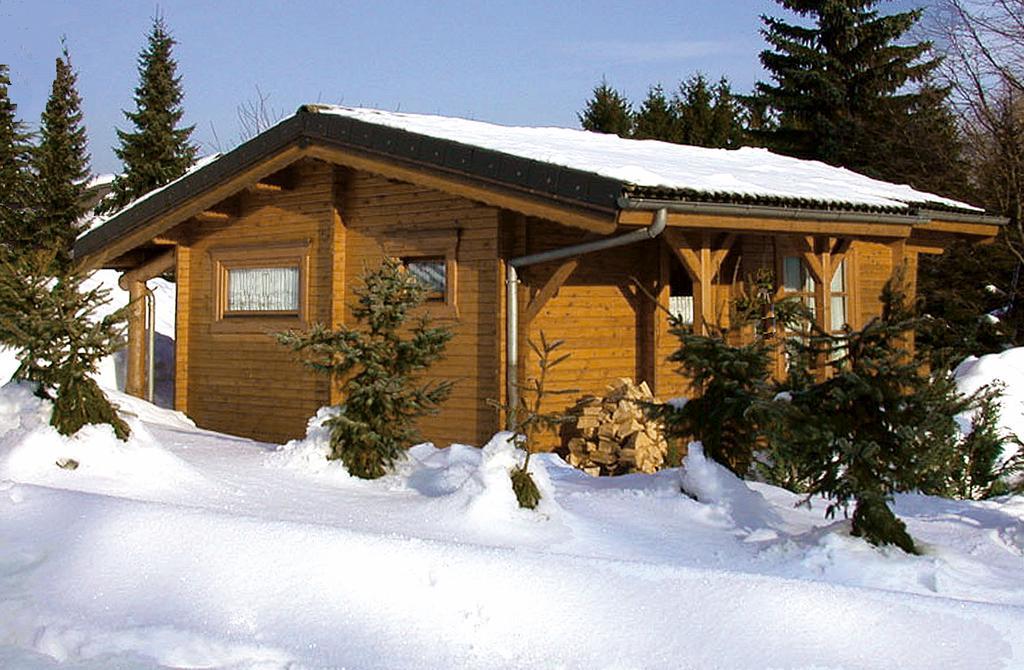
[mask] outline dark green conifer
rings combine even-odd
[[[77,75],[72,69],[66,45],[60,58],[56,58],[56,72],[50,96],[41,120],[38,146],[34,154],[35,235],[31,243],[32,248],[54,250],[53,258],[58,272],[66,271],[70,267],[72,247],[80,231],[80,220],[83,210],[81,203],[89,173],[86,132],[82,124],[81,101],[76,88]]]
[[[413,310],[425,301],[426,288],[396,260],[385,259],[379,268],[364,275],[363,286],[356,289],[358,301],[351,311],[360,327],[344,327],[331,331],[318,323],[307,332],[278,333],[277,340],[299,354],[303,363],[340,384],[344,399],[338,407],[338,413],[324,424],[331,430],[331,459],[341,459],[351,475],[369,479],[382,477],[417,439],[414,423],[418,417],[435,413],[438,404],[448,398],[451,383],[419,384],[414,381],[415,376],[441,358],[452,333],[444,327],[432,327],[425,316],[411,325],[407,324]]]
[[[593,89],[593,97],[587,101],[585,109],[577,115],[584,130],[617,135],[621,137],[628,137],[632,134],[633,124],[633,113],[630,105],[625,96],[610,86],[604,78],[600,84]]]
[[[735,148],[743,144],[742,106],[733,94],[727,79],[723,78],[713,87],[704,76],[698,73],[680,85],[678,93],[674,97],[673,102],[679,126],[679,142],[690,145],[714,148]]]
[[[780,152],[859,170],[884,164],[890,157],[877,141],[878,124],[905,118],[920,100],[920,93],[904,92],[907,84],[924,80],[938,63],[926,58],[930,42],[903,43],[903,38],[922,15],[918,10],[883,16],[874,8],[880,0],[777,0],[782,6],[807,20],[807,26],[763,15],[764,35],[771,48],[761,53],[761,62],[771,75],[775,83],[758,82],[757,92],[778,115],[779,127],[766,137],[769,145]]]
[[[71,435],[87,424],[110,424],[120,439],[127,439],[129,429],[92,377],[100,360],[122,347],[126,307],[99,318],[98,313],[109,302],[107,289],[82,289],[84,275],[61,268],[54,258],[58,250],[32,250],[16,254],[0,249],[0,344],[18,350],[19,367],[12,378],[36,383],[36,395],[54,401],[51,423],[62,435]]]
[[[650,88],[648,94],[634,118],[633,138],[638,139],[652,139],[676,143],[680,142],[680,129],[676,110],[665,95],[662,86],[658,85]]]
[[[16,118],[16,106],[10,99],[8,89],[10,82],[7,65],[0,63],[0,245],[6,245],[12,249],[22,250],[32,237],[32,220],[29,210],[31,204],[29,168],[31,153],[28,135],[22,123]]]
[[[134,112],[124,111],[125,117],[134,125],[135,131],[117,131],[121,146],[113,150],[123,163],[123,173],[114,180],[112,193],[99,207],[104,211],[115,211],[142,195],[177,178],[186,172],[195,160],[196,148],[189,140],[195,126],[178,127],[183,116],[181,79],[176,73],[177,65],[172,55],[173,47],[176,43],[166,27],[162,18],[158,16],[154,19],[147,46],[138,58],[139,83],[134,96],[136,107]]]
[[[829,359],[830,375],[822,381],[800,376],[801,382],[787,389],[790,399],[770,403],[765,424],[775,457],[796,467],[809,495],[822,495],[831,501],[826,513],[831,516],[853,503],[852,532],[874,544],[894,544],[910,554],[918,552],[906,528],[889,507],[894,493],[918,490],[937,494],[947,490],[950,464],[956,460],[960,440],[954,416],[971,407],[971,400],[959,394],[949,374],[923,374],[921,361],[906,352],[907,337],[915,325],[899,281],[890,281],[883,293],[883,314],[858,331],[839,335],[818,333],[806,344],[793,340],[803,360]]]

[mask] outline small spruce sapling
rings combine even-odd
[[[540,432],[556,429],[571,418],[567,413],[543,411],[545,397],[556,395],[566,395],[578,393],[578,389],[549,389],[547,385],[549,372],[570,357],[569,353],[557,355],[557,351],[565,344],[563,340],[548,341],[541,331],[539,345],[531,339],[528,344],[537,356],[540,372],[538,377],[529,380],[525,387],[533,399],[520,396],[517,406],[497,406],[509,414],[511,426],[515,434],[515,446],[527,452],[524,462],[510,471],[512,487],[521,508],[535,509],[542,496],[529,470],[530,459],[535,449],[535,435]]]
[[[364,273],[362,286],[355,290],[358,300],[351,312],[360,326],[353,328],[344,326],[332,331],[318,323],[306,332],[291,331],[277,334],[278,341],[299,354],[303,363],[318,372],[329,375],[333,383],[339,384],[344,399],[337,407],[338,413],[324,424],[332,431],[329,459],[340,459],[352,475],[372,480],[386,474],[417,437],[414,425],[417,418],[434,413],[451,392],[451,382],[417,384],[413,377],[441,358],[452,333],[445,327],[432,327],[426,315],[409,325],[412,311],[425,301],[426,288],[395,259],[388,258],[375,270]]]
[[[921,362],[907,351],[907,338],[916,322],[906,304],[900,276],[889,282],[883,290],[883,314],[859,330],[836,335],[818,332],[803,345],[812,358],[830,357],[828,378],[789,390],[789,401],[771,403],[771,419],[764,422],[775,454],[798,468],[801,479],[807,482],[808,497],[819,494],[831,500],[826,512],[829,517],[853,504],[852,533],[876,545],[894,544],[908,553],[918,552],[904,524],[889,508],[894,493],[915,490],[941,492],[957,442],[957,427],[952,417],[968,408],[970,400],[955,392],[955,386],[948,375],[929,376],[922,371]]]
[[[130,431],[92,377],[100,360],[122,347],[126,307],[98,319],[97,312],[109,302],[108,291],[99,287],[86,290],[82,288],[83,275],[73,272],[53,273],[55,251],[17,254],[0,253],[0,344],[19,350],[18,356],[19,366],[12,378],[33,382],[37,385],[36,395],[54,401],[51,423],[62,435],[71,435],[87,424],[110,424],[119,439],[126,440]]]

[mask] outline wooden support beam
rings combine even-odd
[[[248,189],[257,193],[271,194],[278,193],[286,189],[283,185],[261,181],[253,184]]]
[[[232,215],[225,212],[210,210],[205,210],[195,214],[194,218],[201,223],[223,223],[231,220]]]
[[[698,241],[688,237],[685,232],[679,229],[666,229],[663,234],[666,241],[689,275],[693,284],[694,300],[694,332],[707,334],[708,327],[714,320],[714,311],[713,280],[737,238],[736,234],[728,233],[718,245],[712,246],[711,231],[701,231]]]
[[[146,319],[145,300],[146,290],[144,282],[135,280],[128,283],[127,288],[129,293],[128,328],[127,372],[125,389],[128,394],[145,399],[147,387],[146,373],[147,369],[146,360]]]
[[[524,326],[530,324],[544,306],[557,292],[577,267],[579,262],[579,258],[573,258],[565,261],[559,266],[544,285],[531,300],[523,314],[522,321]]]
[[[119,286],[124,290],[130,290],[131,283],[141,282],[143,283],[149,279],[157,276],[174,267],[175,263],[175,250],[171,249],[156,256],[129,271],[124,273],[119,279]]]
[[[175,246],[179,244],[178,240],[167,237],[155,237],[152,241],[153,245],[164,246]]]
[[[841,238],[833,241],[831,248],[831,252],[833,270],[833,274],[845,258],[851,247],[852,243],[852,239],[848,238]]]

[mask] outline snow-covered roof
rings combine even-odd
[[[756,147],[733,150],[700,148],[649,140],[635,140],[565,128],[515,127],[457,118],[316,104],[303,106],[294,114],[225,155],[206,157],[179,179],[142,196],[82,236],[75,245],[75,256],[86,257],[105,249],[162,214],[289,147],[313,144],[334,147],[416,168],[443,172],[536,198],[546,198],[613,220],[623,197],[820,210],[854,210],[919,217],[923,210],[953,210],[977,223],[999,223],[971,205],[816,162],[781,156]]]
[[[459,118],[327,105],[308,105],[306,110],[348,117],[362,121],[599,175],[645,189],[705,194],[709,200],[751,199],[847,207],[898,210],[926,204],[976,212],[983,211],[966,203],[871,178],[846,169],[775,154],[765,149],[747,147],[734,150],[702,148],[651,140],[624,139],[617,136],[559,127],[516,127]]]

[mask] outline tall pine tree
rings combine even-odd
[[[81,101],[76,88],[77,76],[72,68],[66,44],[60,57],[56,59],[56,70],[51,93],[41,119],[39,144],[34,154],[35,189],[35,225],[34,238],[29,242],[32,248],[53,250],[53,257],[57,272],[68,269],[71,262],[72,247],[79,232],[80,218],[83,213],[81,202],[89,172],[89,161],[86,132],[82,124]]]
[[[584,130],[628,137],[632,134],[633,124],[633,115],[631,106],[625,96],[610,86],[603,78],[601,84],[594,88],[593,97],[587,101],[585,109],[577,115]]]
[[[135,128],[134,132],[117,130],[121,146],[113,151],[123,161],[124,171],[114,180],[112,193],[101,205],[102,211],[112,211],[122,207],[138,197],[181,176],[193,164],[197,148],[189,140],[195,126],[178,127],[183,116],[181,78],[176,74],[177,66],[171,52],[176,42],[167,30],[162,18],[158,16],[154,20],[148,39],[147,48],[139,55],[138,66],[140,82],[135,91],[136,111],[123,113]]]
[[[10,83],[7,64],[0,64],[0,244],[13,249],[22,248],[31,237],[32,223],[28,209],[30,204],[29,181],[30,147],[27,134],[22,123],[16,117],[16,106],[10,99],[8,91]]]
[[[650,88],[647,97],[643,102],[634,119],[633,137],[637,139],[653,139],[676,143],[680,142],[680,133],[679,120],[675,108],[665,95],[662,86],[658,85]]]
[[[73,268],[71,253],[82,212],[80,201],[88,171],[88,156],[75,74],[65,45],[62,56],[56,60],[56,72],[50,96],[41,120],[39,145],[33,154],[34,172],[31,207],[33,228],[24,248],[12,248],[0,243],[0,344],[16,350],[19,366],[13,378],[34,383],[37,395],[53,401],[51,424],[64,435],[72,435],[86,424],[109,423],[118,437],[125,439],[130,431],[92,377],[100,360],[120,348],[124,317],[124,308],[101,318],[97,315],[108,301],[106,289],[83,289],[84,276]]]
[[[756,91],[778,115],[779,127],[765,138],[769,146],[783,153],[868,171],[889,161],[894,147],[878,140],[878,128],[908,117],[913,107],[920,104],[920,93],[903,91],[908,83],[922,81],[937,67],[937,61],[926,58],[931,43],[900,44],[900,40],[921,17],[920,10],[881,16],[874,8],[880,0],[777,0],[783,7],[808,20],[810,25],[798,25],[779,18],[763,16],[763,34],[772,49],[761,52],[761,61],[776,83],[758,82]]]
[[[680,129],[678,141],[684,144],[714,148],[735,148],[742,145],[744,137],[740,103],[732,93],[728,80],[724,77],[713,87],[702,74],[698,73],[680,85],[678,93],[674,97],[673,102]]]

